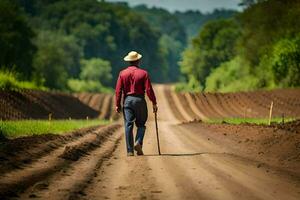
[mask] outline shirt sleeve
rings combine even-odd
[[[115,102],[117,107],[120,107],[121,105],[122,91],[123,87],[122,78],[120,74],[119,75],[116,86],[115,91]]]
[[[153,104],[157,104],[156,97],[154,92],[152,86],[149,75],[148,76],[148,72],[146,75],[145,82],[145,87],[146,93],[149,99],[150,99]]]

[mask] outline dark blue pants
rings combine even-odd
[[[134,141],[133,136],[133,132],[134,122],[136,125],[137,129],[137,133],[135,138],[135,142],[140,144],[143,145],[143,141],[146,127],[145,124],[147,120],[148,114],[146,101],[145,101],[144,97],[130,96],[128,96],[125,98],[123,110],[125,125],[125,132],[126,140],[127,152],[133,152]]]

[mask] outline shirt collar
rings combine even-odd
[[[139,68],[139,67],[134,65],[130,65],[129,67],[128,65],[128,68],[132,67],[135,68]]]

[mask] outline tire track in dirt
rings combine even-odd
[[[51,177],[37,184],[47,184],[46,188],[40,188],[35,185],[32,187],[27,189],[20,197],[21,199],[25,199],[29,198],[34,195],[36,199],[43,199],[47,198],[54,199],[78,199],[82,196],[85,196],[85,193],[83,192],[84,188],[88,186],[93,178],[98,176],[96,170],[100,168],[102,164],[105,159],[109,158],[114,151],[123,134],[119,129],[119,131],[105,140],[101,145],[100,148],[96,148],[92,151],[87,156],[83,157],[78,161],[70,168],[62,170]]]
[[[63,169],[70,167],[72,163],[83,156],[86,156],[91,151],[98,147],[101,143],[105,141],[107,137],[113,133],[121,125],[115,124],[94,131],[91,133],[85,135],[78,140],[71,142],[64,146],[58,148],[45,156],[37,160],[23,169],[15,170],[11,172],[6,174],[1,178],[0,183],[0,196],[4,198],[6,197],[13,196],[40,181],[45,179],[45,178],[49,177]],[[62,157],[67,159],[60,158]]]
[[[60,147],[67,144],[95,131],[104,126],[97,126],[93,127],[85,128],[61,135],[48,134],[41,136],[35,136],[29,137],[17,138],[13,140],[7,141],[1,144],[1,149],[0,156],[1,160],[0,171],[1,176],[3,176],[7,173],[14,170],[23,168],[27,165],[48,154]],[[23,156],[18,156],[21,154]]]

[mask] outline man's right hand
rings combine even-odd
[[[158,109],[157,104],[153,104],[153,113],[157,113]]]

